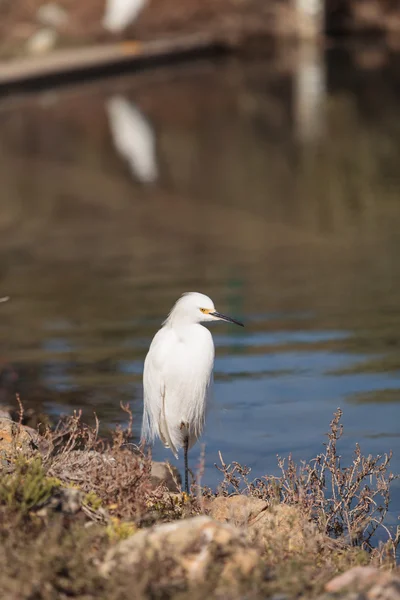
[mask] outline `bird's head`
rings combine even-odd
[[[230,317],[216,311],[213,301],[206,295],[196,292],[189,292],[184,294],[175,304],[167,320],[171,322],[184,322],[195,323],[216,321],[220,320],[236,324],[243,327],[242,323]]]

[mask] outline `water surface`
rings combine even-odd
[[[104,429],[125,420],[119,402],[130,401],[134,414],[134,434],[139,435],[142,407],[141,376],[144,356],[154,333],[181,292],[197,290],[211,295],[219,310],[244,320],[245,330],[221,323],[213,327],[216,345],[215,398],[209,412],[204,441],[206,461],[203,483],[216,487],[220,476],[214,467],[220,450],[226,462],[236,460],[251,467],[254,476],[277,471],[276,457],[292,452],[296,460],[312,458],[321,449],[333,412],[341,406],[345,431],[340,450],[347,461],[357,441],[365,453],[394,452],[392,469],[400,472],[400,202],[400,127],[397,92],[400,80],[396,57],[371,63],[350,52],[335,52],[311,72],[319,79],[317,101],[303,98],[301,73],[265,60],[203,61],[136,76],[132,75],[20,98],[3,98],[0,104],[0,295],[11,295],[11,301],[0,306],[1,353],[0,402],[12,404],[18,391],[25,406],[57,416],[81,407],[89,421],[95,410]],[[400,486],[393,484],[392,524],[400,511]],[[174,458],[157,443],[153,451],[156,459]],[[192,466],[196,468],[201,450],[198,444],[191,453]]]

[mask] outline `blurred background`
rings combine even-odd
[[[164,35],[172,42],[182,34],[207,31],[221,40],[235,39],[236,52],[161,65],[90,79],[83,75],[63,86],[11,87],[3,78],[0,95],[0,296],[10,295],[10,301],[0,305],[0,405],[15,407],[15,393],[19,392],[27,414],[47,414],[54,423],[58,416],[82,408],[87,422],[97,413],[103,432],[126,419],[119,402],[130,402],[134,415],[134,433],[138,441],[142,410],[142,366],[151,338],[181,292],[197,290],[212,296],[218,310],[245,320],[245,330],[215,324],[216,387],[204,437],[206,466],[203,483],[216,487],[219,475],[214,466],[220,450],[226,462],[236,460],[251,467],[253,476],[277,472],[276,455],[308,460],[320,450],[334,410],[342,407],[345,432],[341,448],[344,461],[350,460],[357,441],[365,454],[394,451],[392,470],[400,472],[400,121],[399,117],[400,53],[399,11],[394,2],[327,2],[324,11],[305,13],[307,40],[293,42],[303,23],[298,3],[257,1],[186,1],[184,9],[172,0],[134,2],[123,19],[110,2],[67,0],[51,4],[33,0],[0,0],[0,63],[18,74],[21,65],[44,65],[50,54],[84,46],[122,43],[125,39],[154,40]],[[396,523],[400,508],[400,486],[393,484],[391,523]],[[170,453],[156,444],[153,457],[175,461]],[[191,451],[193,468],[197,464],[201,448]]]

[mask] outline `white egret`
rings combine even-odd
[[[185,490],[189,494],[188,477],[188,450],[194,445],[201,434],[204,426],[206,406],[212,390],[214,358],[214,344],[210,331],[200,323],[222,320],[242,326],[243,324],[216,311],[213,301],[206,295],[195,292],[190,292],[183,295],[175,304],[161,328],[154,337],[145,360],[143,377],[144,391],[144,408],[142,430],[142,439],[152,443],[156,437],[160,438],[165,447],[169,448],[178,459],[178,449],[183,447],[185,468]]]

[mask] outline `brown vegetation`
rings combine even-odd
[[[298,467],[289,455],[287,460],[279,459],[278,463],[282,473],[280,477],[268,475],[251,483],[248,478],[249,470],[236,463],[226,466],[221,457],[222,467],[217,467],[224,475],[220,491],[227,495],[232,489],[236,494],[245,491],[251,495],[271,503],[280,503],[298,506],[316,522],[319,530],[330,537],[344,539],[351,545],[357,545],[368,550],[372,550],[371,539],[378,528],[383,525],[389,507],[390,493],[390,484],[395,476],[388,470],[391,454],[364,457],[360,448],[356,443],[353,462],[348,466],[343,466],[337,445],[343,433],[343,426],[340,422],[343,412],[339,408],[331,422],[325,451],[308,463],[303,463]],[[400,527],[394,539],[389,535],[389,546],[393,553],[400,540]]]
[[[267,476],[253,481],[249,480],[249,470],[236,463],[219,467],[223,477],[218,494],[206,489],[194,496],[169,492],[165,486],[152,484],[150,455],[130,443],[131,421],[126,429],[117,428],[109,442],[98,438],[98,429],[83,425],[78,414],[64,420],[53,430],[47,429],[41,437],[45,443],[35,450],[28,439],[17,446],[11,439],[7,464],[0,474],[0,583],[4,596],[12,600],[65,598],[122,600],[135,594],[135,598],[267,597],[276,593],[303,598],[317,597],[332,578],[353,566],[372,565],[387,569],[394,566],[399,535],[388,533],[388,543],[373,547],[373,533],[381,526],[389,504],[389,485],[393,477],[388,471],[390,457],[364,457],[357,446],[352,466],[342,467],[337,447],[342,432],[339,411],[334,416],[325,451],[314,460],[297,468],[291,459],[279,462],[283,473],[280,477]],[[394,585],[392,575],[379,585]]]

